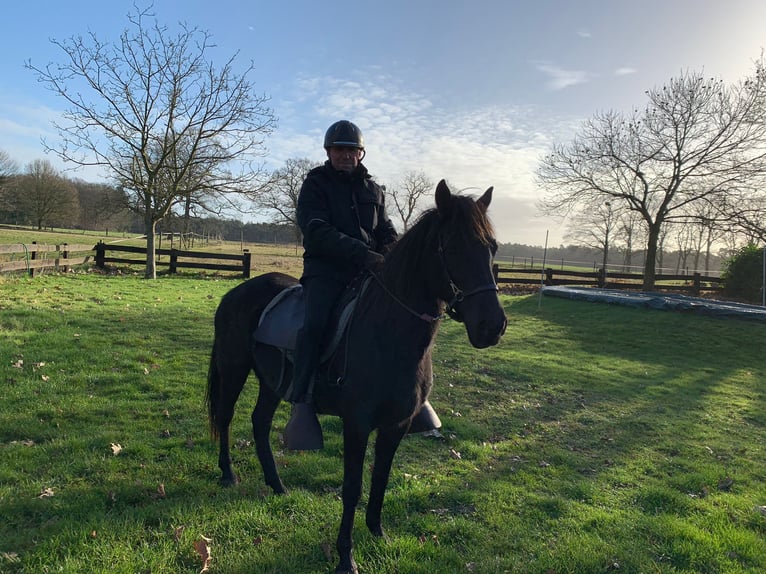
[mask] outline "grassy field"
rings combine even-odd
[[[469,347],[462,325],[446,320],[437,338],[433,402],[444,422],[443,438],[409,437],[397,455],[384,511],[389,542],[368,535],[361,512],[355,530],[356,554],[362,573],[697,573],[766,572],[766,331],[761,323],[545,298],[503,296],[510,327],[501,345],[481,352]],[[216,446],[208,440],[203,400],[213,314],[221,296],[238,281],[209,278],[165,277],[151,282],[132,276],[70,275],[0,279],[0,513],[0,573],[199,573],[203,566],[200,550],[210,549],[209,573],[327,573],[335,566],[334,544],[341,508],[342,447],[338,419],[322,418],[327,447],[319,453],[285,453],[278,440],[289,413],[285,404],[278,410],[274,438],[278,463],[290,495],[274,497],[264,485],[251,442],[248,414],[258,392],[252,379],[242,395],[233,427],[234,459],[243,484],[227,491],[217,486]]]

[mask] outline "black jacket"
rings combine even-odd
[[[310,171],[302,185],[297,204],[297,222],[303,234],[304,258],[303,277],[322,275],[334,275],[347,282],[362,268],[368,250],[382,251],[385,246],[395,241],[398,236],[386,213],[383,189],[374,181],[361,163],[353,173],[335,171],[328,160],[325,164]]]

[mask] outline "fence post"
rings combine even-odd
[[[105,245],[103,241],[99,241],[95,246],[95,252],[96,250],[95,259],[95,264],[97,268],[101,269],[105,269]]]
[[[597,286],[600,288],[604,288],[606,285],[606,272],[605,268],[599,268],[597,272]]]
[[[250,278],[251,274],[251,252],[246,248],[243,252],[242,260],[243,270],[243,278]]]
[[[31,243],[33,247],[31,251],[30,257],[30,261],[35,261],[37,257],[37,251],[35,247],[37,244],[36,240]],[[32,264],[29,267],[29,275],[34,278],[35,273],[35,269]]]
[[[699,272],[695,272],[693,275],[693,293],[695,296],[699,296],[701,292],[701,276]]]
[[[178,250],[172,247],[171,246],[170,252],[169,270],[169,274],[173,274],[177,273]],[[171,245],[174,244],[171,239]]]
[[[61,268],[65,274],[69,271],[69,267],[66,265],[66,261],[68,258],[68,252],[67,247],[68,243],[64,243],[63,245],[63,249],[61,251],[61,257],[64,261],[63,266],[62,264]]]
[[[548,286],[552,286],[553,284],[553,269],[551,268],[546,268],[545,271],[545,285]]]

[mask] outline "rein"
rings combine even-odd
[[[419,313],[410,307],[398,298],[384,283],[377,273],[371,271],[370,274],[386,293],[391,298],[404,309],[414,316],[428,323],[434,323],[441,320],[446,316],[443,314],[436,317],[426,313]]]
[[[446,303],[446,315],[457,321],[462,322],[462,318],[455,305],[460,303],[469,297],[482,292],[491,290],[497,292],[499,289],[495,282],[483,284],[465,293],[453,280],[448,268],[442,245],[440,240],[438,250],[441,263],[447,277],[453,296],[452,300]],[[425,313],[420,313],[410,307],[394,294],[385,284],[377,273],[370,271],[370,274],[385,292],[390,297],[400,306],[412,315],[428,323],[435,323],[445,318],[445,314],[435,316]]]

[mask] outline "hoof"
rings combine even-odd
[[[239,484],[240,480],[238,476],[234,475],[231,477],[222,477],[219,481],[219,485],[225,488],[233,487]]]

